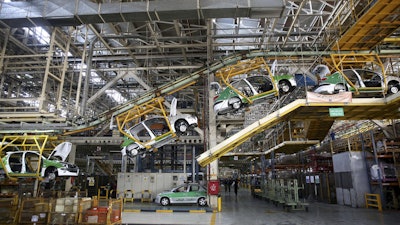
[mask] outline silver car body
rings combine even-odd
[[[379,73],[373,71],[361,69],[346,69],[342,71],[346,76],[359,90],[360,94],[382,94],[386,86],[388,89],[388,94],[393,94],[398,92],[400,87],[400,78],[393,76],[386,76],[386,83],[384,83],[383,76]],[[332,74],[325,77],[321,82],[314,90],[315,93],[328,94],[333,94],[344,91],[349,91],[354,92],[356,91],[347,81],[340,72],[336,72]]]
[[[214,106],[214,110],[216,114],[225,114],[229,112],[235,111],[241,108],[245,105],[249,104],[248,100],[242,96],[245,96],[255,103],[264,101],[267,98],[275,96],[275,89],[270,77],[265,75],[252,75],[247,77],[231,82],[231,86],[235,88],[238,91],[242,93],[242,95],[236,93],[236,91],[229,87],[222,89],[218,83],[214,82],[211,84],[213,89],[217,89],[218,96],[215,100]],[[296,81],[293,76],[289,75],[278,75],[274,77],[274,81],[278,87],[280,92],[285,94],[293,90],[297,85]]]
[[[130,135],[137,140],[144,140],[139,142],[135,142],[132,138],[125,139],[124,143],[122,144],[122,148],[121,153],[128,156],[133,157],[140,154],[145,157],[146,149],[151,150],[158,148],[175,140],[175,135],[171,134],[176,134],[179,136],[185,134],[188,130],[197,126],[198,124],[198,118],[189,114],[176,114],[176,102],[173,101],[170,114],[168,117],[158,116],[153,116],[135,125],[127,130],[126,133]],[[170,125],[171,127],[168,126],[167,121]]]

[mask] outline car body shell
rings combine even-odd
[[[229,112],[234,111],[245,106],[246,105],[250,104],[249,100],[255,103],[266,98],[275,96],[278,92],[275,88],[277,85],[281,93],[287,93],[293,90],[297,85],[294,76],[290,75],[278,75],[273,77],[276,85],[273,84],[269,76],[263,75],[254,75],[238,80],[234,81],[230,84],[233,88],[228,86],[224,90],[220,91],[218,96],[215,100],[214,105],[214,109],[215,113],[220,114],[225,114]]]
[[[127,154],[129,156],[133,157],[140,153],[142,154],[146,152],[146,149],[152,150],[153,149],[158,148],[173,141],[176,135],[180,135],[185,134],[188,130],[192,129],[197,126],[198,122],[197,117],[187,114],[179,114],[167,117],[159,116],[154,116],[135,125],[127,130],[127,133],[133,138],[125,137],[121,146],[123,155]],[[183,126],[178,126],[184,121],[185,125]],[[170,127],[168,126],[166,118],[167,118],[170,125]],[[145,140],[143,141],[136,141],[133,139],[140,140]]]
[[[386,82],[383,81],[385,80],[381,74],[377,72],[363,69],[346,69],[341,72],[336,72],[330,75],[327,75],[314,90],[315,93],[328,94],[334,94],[343,91],[349,91],[354,93],[363,95],[368,96],[383,95],[387,89],[387,94],[393,94],[399,91],[400,78],[393,76],[386,76]],[[351,83],[350,85],[349,80]]]
[[[199,184],[195,183],[187,183],[182,185],[181,185],[172,189],[169,191],[163,192],[158,194],[155,199],[155,203],[163,205],[167,205],[165,200],[164,202],[163,199],[168,199],[168,204],[199,204],[200,206],[204,206],[208,203],[206,203],[207,196],[207,192],[206,188]]]
[[[39,174],[41,178],[46,176],[46,171],[51,168],[53,172],[56,171],[57,176],[70,177],[79,175],[79,169],[76,165],[66,162],[65,161],[68,156],[71,149],[72,144],[69,142],[63,142],[54,149],[50,155],[43,154],[38,151],[29,150],[23,151],[12,151],[6,152],[6,155],[1,159],[2,161],[0,167],[4,166],[8,176],[13,177],[31,177],[36,175],[34,174]],[[4,168],[0,168],[1,169],[4,170]]]

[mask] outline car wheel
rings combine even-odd
[[[180,133],[181,134],[185,133],[187,130],[189,126],[188,122],[185,120],[181,119],[175,122],[175,128],[176,132]]]
[[[205,198],[203,197],[202,197],[198,199],[198,205],[201,206],[206,206],[207,204],[207,202]]]
[[[235,110],[241,108],[242,103],[240,99],[236,98],[230,103],[230,104],[233,110],[234,108]]]
[[[134,157],[138,155],[139,154],[139,150],[137,145],[136,144],[132,144],[132,145],[127,146],[126,151],[127,156],[130,157]]]
[[[291,91],[292,87],[289,81],[285,80],[283,80],[279,82],[279,89],[281,93],[285,94]]]
[[[166,197],[162,197],[164,198],[161,198],[160,203],[162,206],[166,206],[170,204],[170,200]]]
[[[334,92],[332,93],[335,93],[333,94],[342,92],[346,91],[346,87],[342,84],[336,84],[334,88]]]
[[[46,169],[45,173],[45,177],[49,179],[50,180],[56,180],[54,179],[58,176],[57,169],[54,167],[50,167]]]
[[[399,92],[399,88],[400,84],[393,83],[389,83],[388,88],[388,93],[391,94],[395,94]]]

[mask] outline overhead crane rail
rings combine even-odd
[[[196,158],[200,166],[205,166],[218,159],[242,144],[253,136],[262,132],[283,121],[288,119],[305,120],[325,120],[329,121],[334,119],[347,120],[387,119],[394,118],[400,118],[400,113],[398,110],[398,106],[400,102],[400,92],[385,98],[356,98],[349,102],[311,102],[306,99],[298,99],[255,122],[203,153]],[[341,117],[329,117],[329,108],[333,108],[336,107],[343,107],[345,116]],[[267,154],[276,149],[274,148],[263,151],[263,154]]]

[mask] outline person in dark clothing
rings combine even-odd
[[[238,186],[239,180],[238,179],[235,179],[234,184],[234,190],[236,197],[237,195],[238,190]]]
[[[233,180],[230,178],[229,177],[228,184],[228,189],[230,193],[231,191],[231,187],[233,183]]]

